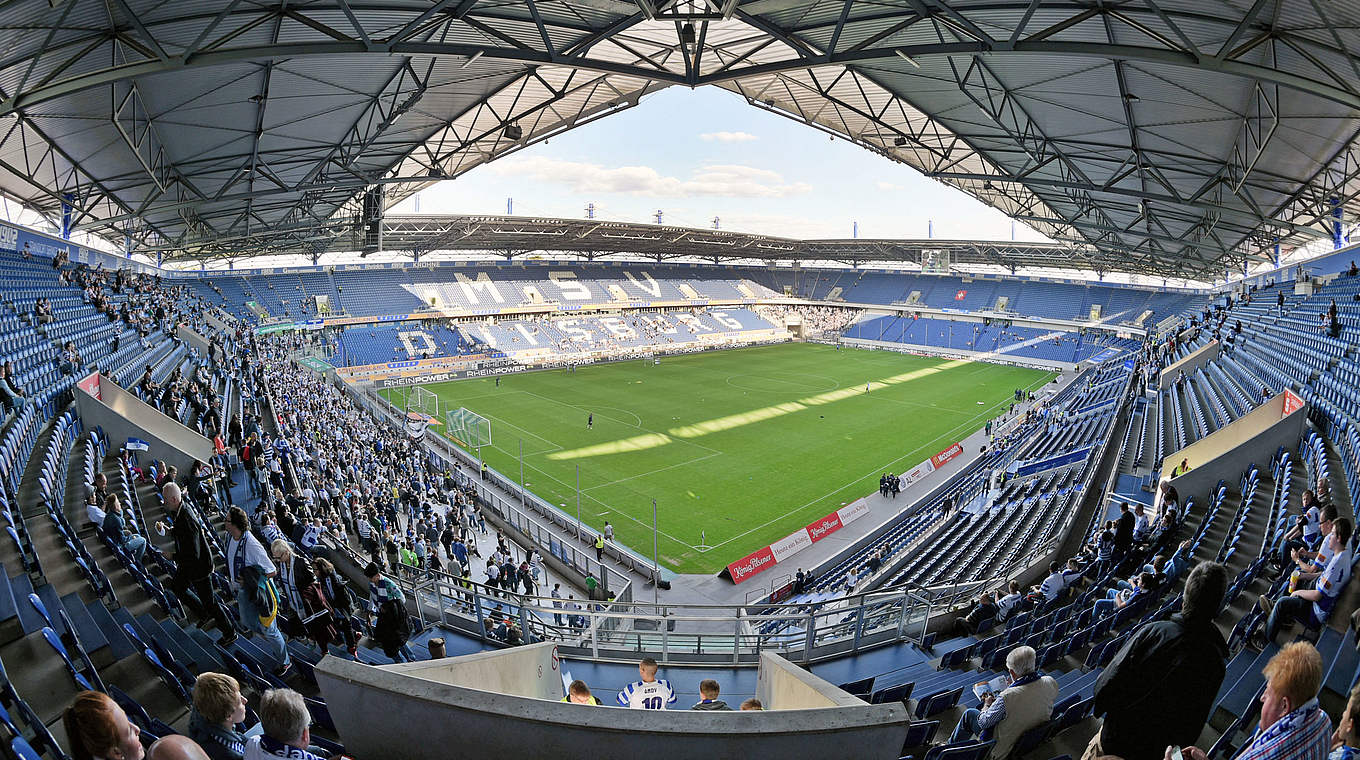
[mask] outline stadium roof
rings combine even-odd
[[[268,0],[13,0],[0,6],[0,190],[56,220],[67,201],[75,228],[185,258],[232,246],[235,254],[323,251],[337,239],[326,231],[354,222],[365,187],[383,185],[389,206],[422,187],[626,107],[661,87],[714,85],[739,93],[752,104],[832,132],[961,189],[1080,253],[1076,261],[1104,270],[1213,279],[1265,254],[1277,240],[1289,247],[1323,235],[1334,201],[1351,217],[1359,215],[1360,4],[1353,0]]]
[[[450,251],[489,251],[512,257],[543,251],[573,253],[590,259],[628,254],[652,257],[660,261],[672,259],[708,259],[716,261],[832,261],[855,264],[870,262],[909,262],[921,264],[925,251],[946,251],[951,263],[996,265],[1006,267],[1053,267],[1055,256],[1065,257],[1072,254],[1064,244],[951,240],[830,239],[806,240],[729,231],[583,219],[538,218],[511,216],[435,215],[399,215],[387,217],[385,233],[387,248],[415,252]]]

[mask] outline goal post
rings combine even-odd
[[[491,424],[488,419],[464,407],[448,411],[446,415],[446,435],[469,448],[476,448],[492,445]]]
[[[438,420],[439,412],[439,400],[437,395],[425,388],[419,386],[415,386],[410,389],[405,410],[419,413]]]

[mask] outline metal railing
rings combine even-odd
[[[566,600],[519,595],[435,572],[418,577],[394,578],[416,600],[419,619],[492,640],[501,622],[507,618],[519,627],[524,642],[553,641],[565,652],[602,660],[632,661],[648,655],[663,663],[755,665],[762,651],[775,651],[796,662],[812,662],[886,644],[923,639],[932,611],[932,602],[909,589],[864,595],[810,608],[804,605],[765,605],[755,609],[742,606],[658,605],[622,599],[605,602],[578,600],[579,608],[565,608]]]
[[[648,655],[664,663],[756,665],[762,651],[774,651],[796,662],[808,663],[904,641],[921,642],[936,605],[913,589],[871,592],[818,605],[672,605],[633,601],[630,586],[615,600],[574,600],[519,594],[436,571],[402,567],[388,576],[402,588],[422,626],[434,624],[489,641],[503,641],[496,631],[507,618],[517,626],[523,642],[554,641],[565,654],[604,660],[633,661]],[[326,547],[359,566],[368,561],[351,547],[326,540]]]

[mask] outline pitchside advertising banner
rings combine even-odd
[[[788,536],[729,565],[728,570],[734,583],[739,583],[777,563],[787,560],[791,556],[837,531],[845,525],[867,514],[870,510],[867,502],[861,500],[826,516],[796,531]]]
[[[917,482],[962,453],[962,447],[961,443],[956,443],[917,465],[902,476],[903,486],[909,486]]]
[[[730,564],[726,569],[734,583],[740,583],[778,563],[785,561],[798,552],[829,536],[851,522],[869,513],[870,507],[866,500],[860,500],[818,520],[771,544]],[[923,471],[913,480],[908,480],[908,484],[939,468],[963,452],[961,443],[955,443],[914,468],[906,477],[918,471]]]
[[[478,366],[478,363],[491,360],[504,359],[504,354],[496,351],[490,351],[477,354],[471,354],[454,357],[441,357],[429,359],[411,360],[337,368],[337,374],[348,380],[367,381],[391,378],[417,378],[415,383],[410,382],[398,383],[404,385],[438,381],[437,376],[428,373],[442,369],[462,369]],[[431,379],[420,379],[425,376]]]

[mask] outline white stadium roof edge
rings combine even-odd
[[[12,0],[0,8],[0,192],[55,220],[68,208],[73,229],[174,259],[278,253],[324,254],[358,224],[366,190],[381,186],[388,206],[423,187],[637,103],[642,96],[666,87],[713,85],[739,94],[752,104],[846,138],[968,193],[1055,240],[1070,267],[1208,280],[1329,233],[1330,216],[1360,214],[1360,2],[1352,0],[1124,0],[632,0]]]

